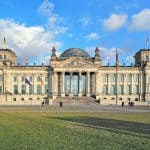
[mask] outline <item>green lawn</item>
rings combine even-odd
[[[66,149],[71,150],[103,150],[107,149],[116,150],[131,150],[150,150],[150,113],[130,113],[119,114],[107,112],[98,113],[90,112],[84,113],[74,112],[66,113],[58,112],[60,113],[52,112],[8,112],[0,112],[0,149],[3,150],[62,150]]]

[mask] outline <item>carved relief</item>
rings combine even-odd
[[[87,60],[80,59],[78,58],[79,59],[66,60],[63,62],[60,63],[62,64],[58,63],[57,64],[55,67],[62,68],[91,68],[98,67],[94,64],[92,64],[94,63]]]

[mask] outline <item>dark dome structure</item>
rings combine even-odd
[[[59,58],[64,59],[71,57],[80,57],[89,58],[89,57],[88,53],[83,50],[79,48],[72,48],[65,50],[60,56]]]

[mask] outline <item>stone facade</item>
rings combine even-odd
[[[33,104],[40,105],[43,101],[48,104],[52,104],[53,102],[61,99],[62,101],[67,99],[72,100],[71,98],[75,98],[79,101],[83,99],[86,100],[91,98],[98,100],[102,104],[120,104],[124,101],[127,105],[129,101],[133,101],[137,104],[143,105],[150,102],[150,49],[143,49],[139,51],[135,55],[135,65],[131,66],[118,66],[116,69],[116,66],[102,66],[102,62],[98,48],[95,49],[95,55],[92,59],[84,50],[76,48],[71,48],[65,51],[58,58],[56,54],[56,50],[53,46],[52,53],[50,60],[50,64],[47,66],[24,66],[16,65],[16,55],[12,50],[8,49],[0,49],[0,105],[15,105],[19,104],[24,105],[31,105]]]

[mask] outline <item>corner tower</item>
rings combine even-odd
[[[2,48],[0,48],[0,67],[11,66],[15,66],[16,64],[16,60],[17,56],[16,55],[12,50],[7,48],[7,43],[5,37],[2,44]]]

